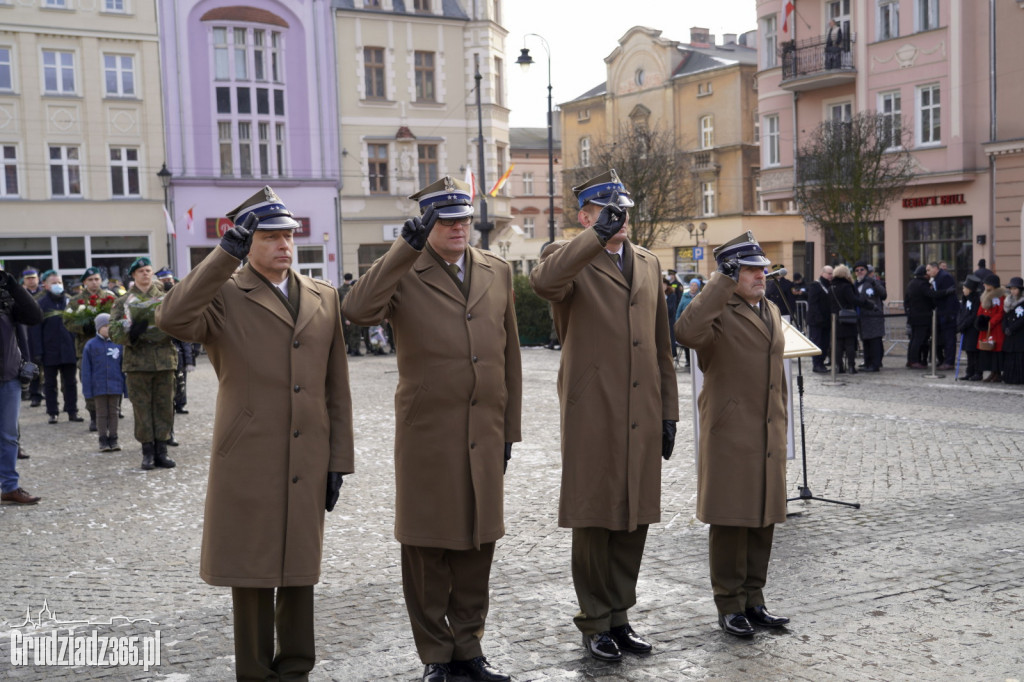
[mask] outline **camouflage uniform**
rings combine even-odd
[[[72,320],[65,318],[64,325],[74,336],[76,357],[79,370],[81,372],[83,350],[86,343],[95,336],[96,331],[93,325],[79,320]],[[95,426],[95,406],[93,398],[85,398],[85,405],[92,421],[91,426]],[[69,303],[69,309],[78,306],[78,299],[87,299],[91,294],[86,289],[76,297],[72,297]],[[116,298],[116,294],[107,289],[102,288],[96,293],[99,300],[109,297]]]
[[[135,418],[135,437],[141,444],[167,442],[170,438],[174,413],[173,402],[175,386],[175,373],[178,363],[178,355],[171,338],[156,326],[154,320],[133,344],[129,332],[130,323],[126,317],[127,299],[134,295],[137,300],[146,301],[162,296],[164,292],[160,284],[155,281],[145,293],[133,285],[126,294],[116,301],[111,312],[110,336],[113,341],[124,346],[123,366],[129,398],[132,402]]]

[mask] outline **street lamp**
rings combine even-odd
[[[694,225],[695,224],[691,222],[687,224],[686,228],[695,241],[695,246],[699,247],[701,241],[704,237],[707,227],[707,222],[700,222],[699,227]],[[697,273],[699,274],[699,262],[697,262]]]
[[[479,70],[479,62],[477,62],[474,78],[476,82],[476,102],[478,114],[478,148],[479,180],[481,208],[480,220],[476,225],[481,234],[481,247],[485,250],[489,250],[489,233],[493,226],[488,221],[488,210],[486,196],[484,138],[482,124],[481,83],[482,77]]]
[[[550,49],[546,40],[538,34],[529,33],[524,36],[524,46],[527,37],[532,36],[538,38],[541,42],[547,55],[548,71],[547,131],[548,135],[548,171],[549,217],[549,244],[555,240],[554,188],[553,161],[553,123],[552,100],[551,67]],[[524,47],[516,63],[520,65],[525,73],[529,70],[530,65],[534,63],[528,48]]]
[[[172,176],[165,163],[163,163],[161,169],[156,173],[163,189],[164,203],[164,208],[169,220],[171,213],[169,203],[168,191]],[[172,271],[176,271],[176,256],[173,243],[173,235],[168,232],[167,239],[167,247],[169,262]]]

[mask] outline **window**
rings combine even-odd
[[[585,109],[577,111],[577,118],[578,122],[582,122],[589,121],[590,117],[590,113],[589,108]]]
[[[414,55],[415,69],[415,78],[416,100],[420,102],[432,102],[436,101],[435,92],[435,55],[433,52],[415,51]]]
[[[260,176],[265,177],[269,175],[270,163],[270,124],[266,122],[260,122],[258,125],[258,152],[259,170]]]
[[[368,172],[369,184],[371,193],[380,194],[388,192],[388,146],[385,144],[368,144],[368,161],[369,167]]]
[[[275,153],[277,164],[277,171],[279,175],[285,175],[287,171],[286,165],[285,148],[285,127],[283,123],[277,123],[275,126],[275,142],[276,146]]]
[[[715,189],[715,182],[701,182],[701,204],[703,216],[712,216],[716,214]]]
[[[777,39],[777,18],[774,14],[762,19],[762,29],[764,44],[764,52],[762,58],[762,67],[766,69],[777,66],[777,50],[778,46]]]
[[[75,90],[74,54],[70,52],[43,50],[44,81],[44,92],[52,94],[73,94]]]
[[[899,35],[899,0],[878,0],[877,33],[877,39],[881,41],[898,37]]]
[[[714,145],[713,116],[708,115],[700,118],[700,129],[701,149],[711,149]]]
[[[238,128],[239,167],[242,177],[252,177],[252,136],[251,134],[252,124],[249,122],[238,121]]]
[[[253,30],[253,75],[255,80],[260,81],[265,81],[267,72],[266,65],[265,30]]]
[[[45,0],[43,6],[47,8],[58,9],[67,9],[67,5],[66,0]]]
[[[941,105],[939,84],[925,85],[918,88],[918,107],[919,111],[918,122],[918,143],[922,145],[937,144],[941,142]]]
[[[81,185],[79,150],[77,146],[61,146],[49,146],[51,186],[51,196],[56,197],[78,197],[82,196]]]
[[[230,77],[229,59],[227,37],[227,30],[224,28],[213,28],[214,64],[215,80],[228,80]]]
[[[2,158],[0,158],[0,169],[2,169],[2,173],[0,173],[0,196],[5,196],[10,197],[19,195],[18,180],[17,157],[17,147],[14,145],[6,145],[0,145],[0,152],[2,152]]]
[[[438,169],[438,145],[434,144],[418,144],[418,167],[419,187],[425,187],[434,182],[439,178]]]
[[[233,176],[233,146],[232,123],[222,121],[218,123],[218,131],[220,158],[221,176]]]
[[[915,0],[916,6],[915,28],[919,31],[931,30],[939,27],[939,23],[938,0]]]
[[[137,148],[119,147],[110,147],[110,171],[112,196],[119,197],[140,197],[139,178],[139,161]]]
[[[131,96],[135,95],[134,76],[134,61],[132,56],[122,55],[104,55],[104,68],[106,96]]]
[[[108,12],[125,13],[126,11],[125,0],[105,0],[104,5],[104,11]]]
[[[852,118],[852,103],[847,102],[828,104],[828,120],[832,122],[849,122]]]
[[[362,5],[366,8],[380,8],[380,0],[364,0]]]
[[[12,50],[8,47],[0,47],[0,91],[13,91],[13,86]]]
[[[414,10],[418,12],[431,13],[431,5],[430,0],[414,0]]]
[[[535,217],[523,217],[523,225],[524,237],[527,239],[533,239],[535,236]]]
[[[534,193],[534,174],[531,172],[524,172],[522,177],[523,185],[523,194],[527,196],[532,196]]]
[[[754,185],[754,195],[756,203],[756,213],[764,213],[768,212],[768,204],[762,195],[762,189],[760,169],[759,167],[751,167],[751,175]]]
[[[385,99],[386,95],[385,88],[384,48],[375,47],[365,47],[364,52],[365,95],[366,99]]]
[[[770,167],[776,166],[780,165],[780,138],[779,119],[778,115],[770,115],[765,117],[765,138],[764,165]]]
[[[753,144],[760,144],[760,118],[759,113],[755,110],[753,117]]]
[[[590,165],[590,137],[584,137],[580,139],[579,146],[579,160],[580,166],[585,167]]]
[[[496,57],[494,61],[495,68],[494,81],[495,92],[494,95],[496,104],[500,106],[504,106],[503,81],[503,60]]]
[[[879,94],[879,114],[881,115],[883,127],[881,133],[881,137],[885,144],[885,149],[895,149],[902,146],[901,97],[900,91]]]

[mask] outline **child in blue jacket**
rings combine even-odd
[[[83,349],[82,362],[82,377],[83,392],[86,397],[94,399],[96,411],[96,421],[99,434],[100,452],[119,451],[118,438],[118,405],[121,397],[125,392],[125,382],[122,370],[122,347],[109,339],[110,314],[102,313],[95,317],[96,336],[89,340]]]

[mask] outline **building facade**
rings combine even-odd
[[[174,264],[180,275],[192,268],[216,246],[230,223],[223,215],[265,185],[271,185],[303,226],[296,233],[295,268],[301,273],[340,283],[341,242],[338,197],[340,156],[331,0],[288,2],[281,0],[254,0],[242,6],[229,0],[158,0],[167,145],[167,167],[170,174],[169,202],[176,234]]]
[[[343,271],[360,275],[398,239],[403,221],[418,213],[418,206],[406,197],[445,174],[461,180],[475,175],[478,199],[509,169],[510,157],[504,45],[507,32],[501,25],[501,0],[333,0],[341,141],[341,177],[340,212],[343,228]],[[511,221],[508,182],[495,197],[487,197],[489,222],[495,224],[488,236],[500,234]],[[483,129],[484,173],[478,163],[478,115]],[[481,221],[480,207],[474,220]],[[477,107],[477,83],[481,102]]]
[[[786,15],[784,0],[757,0],[760,41],[758,84],[762,153],[761,192],[766,201],[791,201],[798,149],[821,123],[848,120],[853,112],[874,111],[883,115],[896,140],[906,131],[917,172],[904,193],[877,222],[872,243],[866,245],[876,270],[885,276],[891,298],[901,299],[903,287],[918,264],[944,260],[960,281],[973,270],[981,257],[1007,278],[1020,270],[1021,138],[1024,132],[1017,113],[1024,104],[1024,92],[1010,75],[1023,59],[1017,36],[1024,27],[1024,14],[1018,2],[975,2],[968,0],[816,0],[799,3],[798,13]],[[806,233],[815,269],[835,258],[818,230],[809,226]],[[992,107],[996,81],[1002,82],[1000,110]],[[1008,183],[994,182],[997,165]],[[998,55],[995,47],[996,30],[1003,34]],[[996,223],[997,194],[1001,213]]]
[[[0,254],[5,268],[17,274],[26,266],[58,269],[64,277],[75,281],[87,267],[98,266],[106,277],[125,279],[128,265],[141,254],[159,262],[167,259],[169,240],[163,210],[163,192],[157,173],[165,159],[156,10],[154,3],[137,0],[98,0],[84,4],[75,0],[30,0],[0,3],[0,160]]]
[[[757,193],[760,161],[755,74],[757,67],[753,33],[743,35],[727,34],[720,43],[704,28],[692,27],[689,44],[663,38],[658,30],[636,26],[625,33],[606,60],[608,80],[574,100],[561,104],[565,167],[590,166],[595,150],[613,140],[623,125],[642,125],[670,130],[688,159],[683,172],[689,173],[693,194],[691,219],[673,227],[665,241],[652,245],[664,268],[707,276],[714,270],[711,249],[751,229],[774,262],[788,264],[803,257],[803,226],[790,204],[760,204]]]

